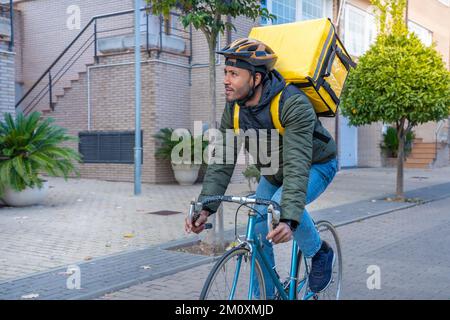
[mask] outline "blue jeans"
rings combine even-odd
[[[325,163],[319,164],[313,164],[311,167],[306,196],[306,203],[309,204],[321,195],[333,179],[337,171],[337,160],[333,159]],[[298,244],[301,251],[307,258],[311,258],[317,253],[321,246],[321,240],[318,231],[316,230],[314,222],[305,208],[302,216],[299,215],[300,223],[295,232],[294,237]],[[259,216],[255,225],[255,235],[262,240],[263,251],[272,267],[275,265],[273,249],[273,245],[265,238],[268,232],[267,225],[267,206],[255,206],[255,209],[259,211],[265,218]],[[281,202],[282,188],[271,184],[266,178],[262,177],[261,178],[256,191],[256,197],[269,200],[275,201],[280,204]],[[275,287],[267,271],[263,268],[266,289],[267,299],[273,298]],[[254,282],[255,284],[255,290],[258,290],[258,284],[255,276]]]

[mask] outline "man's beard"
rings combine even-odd
[[[233,95],[231,98],[227,97],[226,96],[227,102],[231,102],[241,100],[245,98],[250,93],[251,89],[252,89],[250,84],[248,83],[246,83],[244,87],[240,88],[239,90],[233,89]]]

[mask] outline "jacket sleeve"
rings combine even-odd
[[[217,154],[218,147],[222,149],[222,159],[221,163],[209,163],[205,175],[201,192],[198,199],[200,202],[206,196],[224,195],[229,183],[234,170],[237,159],[237,154],[240,149],[238,145],[239,140],[234,137],[232,117],[232,106],[227,104],[223,113],[219,130],[222,136],[222,141],[218,141],[214,146],[214,153]],[[212,203],[202,207],[212,213],[216,212],[220,204],[221,203]],[[226,133],[227,134],[233,137],[234,143],[227,143]],[[232,164],[231,161],[227,162],[227,154],[229,159],[233,159]]]
[[[285,132],[283,138],[283,188],[281,200],[282,211],[281,215],[283,219],[289,219],[301,222],[306,203],[306,195],[308,184],[313,152],[313,135],[316,119],[316,115],[312,105],[305,95],[299,94],[291,97],[284,104],[280,117],[281,123],[285,128]]]

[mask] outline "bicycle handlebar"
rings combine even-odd
[[[270,200],[253,198],[247,197],[225,196],[207,196],[200,202],[191,201],[188,217],[193,224],[199,216],[199,212],[202,210],[203,206],[211,203],[218,202],[230,202],[240,204],[249,204],[264,205],[268,207],[268,212],[267,221],[269,233],[273,230],[273,226],[278,224],[280,220],[281,210],[280,205],[276,202]],[[206,230],[212,228],[212,224],[208,223],[204,225]]]

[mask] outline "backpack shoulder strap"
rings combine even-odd
[[[240,106],[236,102],[234,106],[233,119],[233,124],[234,132],[237,136],[239,133],[239,129],[240,131],[239,124],[239,118]]]
[[[284,135],[285,129],[281,124],[280,119],[280,114],[279,114],[281,109],[280,107],[281,101],[280,101],[282,94],[286,88],[291,83],[286,83],[286,84],[285,88],[272,99],[271,104],[270,111],[273,123],[275,127],[281,135]],[[314,129],[313,136],[313,137],[318,139],[322,141],[327,144],[331,139],[331,138],[315,130]]]
[[[281,124],[279,115],[280,105],[280,99],[282,94],[284,90],[290,83],[286,83],[285,88],[278,93],[272,100],[271,102],[270,111],[272,119],[273,124],[280,134],[280,135],[284,135],[285,129]]]

